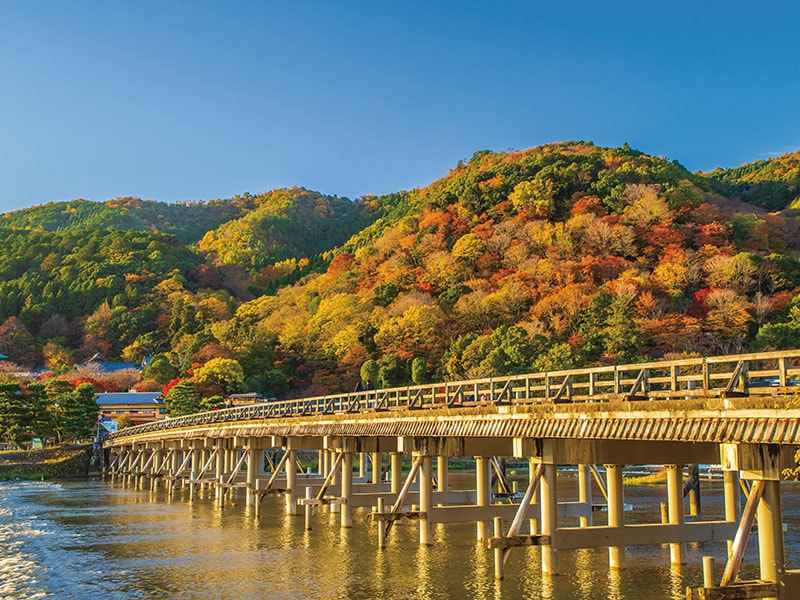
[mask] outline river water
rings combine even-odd
[[[519,598],[582,599],[684,599],[686,585],[702,583],[702,555],[716,555],[719,571],[724,565],[725,543],[688,544],[688,566],[670,567],[668,547],[628,547],[626,569],[609,571],[607,549],[562,551],[559,558],[562,574],[550,577],[540,575],[538,548],[513,549],[502,582],[494,581],[493,554],[475,542],[475,524],[434,525],[432,547],[419,547],[417,522],[399,522],[390,533],[387,550],[377,552],[375,525],[370,524],[367,511],[355,511],[352,529],[340,529],[337,515],[317,513],[311,531],[304,531],[304,517],[283,515],[284,498],[269,496],[264,500],[259,518],[242,501],[219,508],[207,490],[191,503],[186,492],[178,490],[170,501],[164,490],[136,490],[116,482],[92,480],[63,482],[0,482],[0,598],[120,598],[253,599],[270,598],[369,599]],[[789,568],[800,565],[800,505],[797,484],[783,484],[786,556]],[[625,501],[634,507],[624,515],[627,522],[658,522],[665,491],[660,487],[626,487]],[[703,481],[703,518],[714,518],[722,513],[721,485]],[[749,543],[742,576],[757,577],[756,532]],[[472,475],[450,472],[452,487],[469,487]],[[569,473],[559,475],[559,494],[576,485]],[[597,525],[605,518],[596,513]]]

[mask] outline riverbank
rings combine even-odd
[[[0,481],[20,479],[31,480],[58,479],[64,478],[87,477],[92,453],[92,446],[90,445],[66,446],[27,451],[14,451],[0,452]]]

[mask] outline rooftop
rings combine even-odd
[[[158,392],[120,392],[118,393],[96,393],[98,405],[163,405],[162,393]]]

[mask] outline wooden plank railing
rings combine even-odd
[[[800,350],[781,351],[628,364],[506,376],[465,381],[446,382],[260,403],[166,419],[132,427],[110,435],[112,439],[149,432],[218,423],[304,416],[415,409],[437,409],[502,404],[542,404],[639,400],[671,400],[764,394],[781,395],[800,393]]]

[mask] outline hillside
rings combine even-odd
[[[715,194],[707,180],[675,163],[626,149],[606,149],[583,143],[556,144],[514,153],[480,152],[428,187],[395,197],[396,209],[347,242],[324,274],[239,307],[235,319],[215,326],[221,337],[251,330],[270,341],[273,361],[295,386],[315,392],[350,386],[366,361],[385,386],[429,377],[453,379],[621,360],[635,360],[683,352],[726,352],[796,343],[800,325],[799,297],[800,271],[791,231],[780,228],[758,209]]]
[[[363,203],[355,203],[345,198],[331,197],[300,188],[272,191],[253,198],[254,207],[239,218],[229,221],[206,233],[196,246],[216,267],[241,266],[249,273],[255,286],[266,287],[273,280],[287,274],[297,266],[296,259],[314,256],[341,245],[350,237],[374,220],[373,211]]]
[[[163,354],[160,371],[148,370],[146,386],[157,387],[179,374],[211,393],[206,365],[211,358],[234,362],[246,389],[278,396],[351,388],[361,373],[383,386],[437,378],[452,379],[660,357],[678,353],[712,353],[794,346],[800,338],[800,275],[798,219],[790,210],[777,215],[721,191],[722,178],[689,172],[681,164],[624,148],[600,148],[588,142],[550,144],[518,152],[479,152],[425,188],[351,201],[296,188],[247,197],[239,214],[205,232],[195,247],[182,244],[177,238],[149,232],[100,230],[86,247],[76,230],[34,232],[32,248],[22,251],[21,230],[8,228],[0,270],[5,324],[0,325],[0,352],[15,353],[22,338],[27,354],[12,359],[67,364],[100,348],[109,358]]]
[[[706,174],[715,189],[724,195],[738,198],[748,203],[774,211],[791,207],[800,209],[800,151],[766,160],[758,161],[730,169],[719,169]]]
[[[94,202],[80,199],[67,202],[54,202],[5,214],[1,216],[0,225],[20,229],[39,229],[51,232],[69,230],[115,228],[121,230],[154,231],[175,236],[187,244],[195,243],[207,232],[216,228],[226,222],[239,217],[254,206],[252,196],[245,195],[226,200],[216,200],[207,202],[169,204],[136,198],[119,198],[103,202]]]

